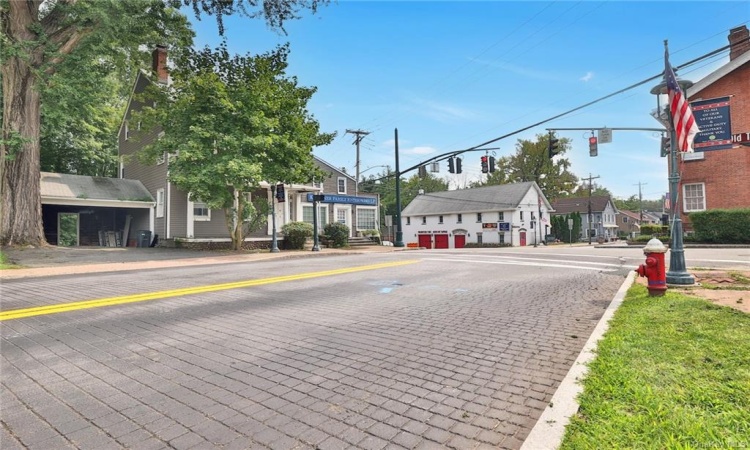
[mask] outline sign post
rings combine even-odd
[[[569,245],[572,246],[572,233],[574,220],[570,218],[567,221],[568,226],[569,230]]]

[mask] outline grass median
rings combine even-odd
[[[697,298],[684,295],[672,288],[664,297],[649,297],[645,287],[634,284],[610,323],[610,328],[598,345],[597,354],[583,382],[584,390],[579,398],[580,408],[567,428],[561,449],[639,448],[653,449],[750,448],[750,315]]]

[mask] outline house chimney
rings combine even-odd
[[[742,26],[731,29],[728,38],[730,46],[730,61],[750,50],[750,33],[746,25],[742,25]]]
[[[158,82],[166,84],[168,81],[167,56],[167,51],[166,46],[157,45],[152,54],[152,71],[156,74]]]

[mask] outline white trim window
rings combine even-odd
[[[164,217],[165,205],[165,191],[162,187],[156,191],[156,218],[160,218]]]
[[[338,177],[337,182],[337,193],[340,194],[346,194],[346,178],[342,177]]]
[[[318,218],[318,225],[320,231],[327,225],[328,215],[327,210],[327,206],[318,205],[318,210],[319,211]],[[313,224],[313,207],[310,203],[310,205],[302,205],[302,212],[303,222]]]
[[[193,221],[211,221],[211,211],[205,203],[201,202],[193,202]]]
[[[125,120],[124,125],[124,131],[123,136],[124,134],[124,140],[129,140],[130,136],[129,124],[128,120]]]
[[[683,196],[684,202],[683,207],[685,212],[702,211],[706,210],[705,191],[705,187],[704,183],[696,183],[692,184],[683,184]]]
[[[358,230],[370,230],[377,229],[376,216],[376,208],[366,208],[359,206],[356,211],[357,217],[356,225]]]

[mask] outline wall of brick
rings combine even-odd
[[[682,207],[682,185],[693,183],[705,183],[706,209],[750,208],[750,147],[735,144],[732,149],[707,151],[702,160],[680,162],[681,176],[680,199]],[[731,133],[750,132],[750,61],[696,94],[691,92],[691,100],[730,96]],[[686,231],[691,229],[689,217],[683,214],[682,218]]]

